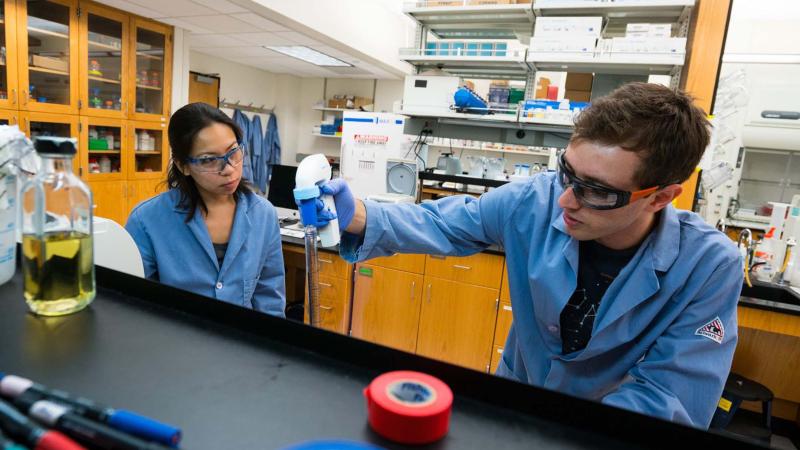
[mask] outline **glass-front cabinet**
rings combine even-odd
[[[171,50],[172,31],[171,27],[166,26],[134,17],[133,24],[135,63],[131,65],[131,79],[136,81],[133,91],[132,115],[128,116],[138,120],[156,120],[165,121],[169,113],[170,83],[166,81],[171,79]]]
[[[75,115],[32,112],[20,112],[21,129],[29,138],[33,139],[40,136],[48,136],[74,138],[78,140],[78,149],[81,143],[79,136],[79,117]],[[77,156],[73,161],[73,168],[75,173],[80,176],[86,170],[81,167],[80,160]]]
[[[18,73],[21,93],[20,106],[23,110],[73,114],[78,112],[78,47],[77,2],[69,0],[28,0],[16,2],[18,20],[17,24],[18,38]]]
[[[129,17],[122,13],[96,5],[81,3],[81,10],[81,103],[81,114],[97,117],[123,118],[127,116],[129,97],[129,89],[127,89],[129,51],[126,47],[128,32]]]
[[[15,2],[12,0],[0,0],[0,108],[18,109],[19,91],[17,81],[17,62],[16,53],[17,49],[16,40],[16,15]]]
[[[0,109],[0,125],[19,125],[19,112],[14,110]]]
[[[165,123],[145,121],[129,121],[128,130],[129,148],[133,149],[130,155],[128,166],[128,179],[164,179],[169,159],[169,147],[167,143],[167,128]]]
[[[117,119],[86,117],[80,117],[80,146],[81,166],[85,168],[83,172],[83,178],[87,181],[103,181],[122,180],[126,179],[127,161],[125,156],[129,150],[126,135],[126,125],[124,121]]]

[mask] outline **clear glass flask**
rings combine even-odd
[[[95,298],[95,278],[93,258],[92,225],[92,196],[89,187],[73,173],[72,161],[76,153],[76,140],[68,138],[40,137],[34,141],[35,148],[42,161],[40,172],[23,186],[20,193],[22,236],[23,240],[22,259],[24,278],[24,297],[31,311],[37,314],[48,316],[57,316],[73,313],[86,307]]]

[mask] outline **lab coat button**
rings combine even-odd
[[[551,333],[556,333],[558,330],[558,326],[554,325],[550,325],[549,324],[548,329]]]
[[[223,288],[223,283],[221,282],[217,282],[215,287],[217,288],[215,289],[219,289],[218,290]]]

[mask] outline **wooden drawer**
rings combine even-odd
[[[494,346],[504,346],[512,323],[512,307],[510,302],[501,301],[498,310],[497,320],[495,329],[494,340]]]
[[[319,267],[319,274],[322,276],[327,276],[340,278],[344,279],[350,277],[348,272],[351,265],[335,253],[319,251],[318,255]]]
[[[501,346],[494,346],[491,358],[491,361],[489,373],[493,374],[496,372],[500,362],[502,358],[504,348]]]
[[[347,334],[348,296],[349,297],[347,280],[329,276],[319,275],[319,303],[320,327],[327,330],[345,334]],[[308,312],[305,310],[305,322],[308,323]],[[307,296],[304,304],[308,304]]]
[[[500,299],[502,301],[511,302],[510,292],[508,274],[508,269],[506,265],[503,271],[502,286],[501,284]]]
[[[413,273],[424,274],[425,272],[425,263],[426,259],[425,255],[417,254],[397,254],[392,256],[375,258],[367,262],[372,265]]]
[[[426,260],[425,275],[473,285],[477,285],[500,290],[504,260],[503,256],[484,253],[479,253],[468,257],[448,257],[429,255]]]

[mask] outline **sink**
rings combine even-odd
[[[749,304],[760,306],[765,306],[800,313],[800,296],[787,286],[782,286],[769,283],[754,283],[751,288],[744,283],[741,294],[740,303]]]

